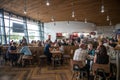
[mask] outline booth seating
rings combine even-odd
[[[32,59],[31,59],[34,65],[35,63],[38,64],[42,64],[42,63],[46,64],[46,56],[44,54],[44,47],[28,46],[29,47],[31,52],[32,52]],[[67,63],[68,62],[69,64],[70,59],[73,58],[74,52],[76,48],[77,50],[78,46],[64,46],[64,52],[63,57],[64,55],[63,59],[63,63],[66,62]],[[3,55],[6,55],[8,47],[9,46],[4,46],[3,45],[2,50]],[[22,59],[26,62],[30,62],[28,61],[24,59]],[[71,50],[73,50],[73,52],[71,55]],[[19,49],[21,49],[20,47]]]

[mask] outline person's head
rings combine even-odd
[[[15,46],[16,46],[16,42],[13,42],[12,45]]]
[[[99,46],[103,45],[103,41],[101,40],[98,41],[99,45]]]
[[[88,45],[88,49],[93,49],[93,45],[91,43],[89,44]]]
[[[22,43],[22,46],[27,46],[27,43]]]
[[[87,49],[87,48],[86,44],[79,44],[79,48],[86,49]]]
[[[107,51],[106,47],[102,45],[103,46],[100,46],[99,50],[99,54],[102,55],[107,55]]]

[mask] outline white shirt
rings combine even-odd
[[[85,63],[86,59],[88,56],[87,50],[84,50],[80,48],[78,49],[76,49],[73,57],[73,60],[78,61],[83,61],[83,65],[85,66]]]

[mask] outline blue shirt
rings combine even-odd
[[[22,47],[22,49],[20,51],[20,53],[24,53],[24,55],[32,55],[32,54],[28,46],[26,46]]]
[[[90,51],[89,49],[88,54],[94,56],[95,54],[95,50],[93,49],[91,50]]]
[[[50,44],[46,44],[44,48],[44,54],[49,54],[50,52],[49,48],[52,46]]]

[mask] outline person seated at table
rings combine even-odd
[[[83,68],[87,70],[88,80],[89,80],[89,72],[90,74],[89,70],[89,66],[86,64],[86,60],[89,56],[87,52],[87,48],[86,44],[80,44],[78,49],[76,49],[73,57],[73,60],[78,61],[82,61],[82,63],[84,67]]]
[[[92,44],[88,44],[88,54],[90,57],[90,59],[87,59],[87,63],[90,67],[90,71],[91,70],[93,62],[93,60],[92,60],[94,57],[95,53],[95,49],[94,49]]]
[[[26,43],[22,43],[22,48],[20,49],[20,53],[24,55],[20,55],[20,57],[18,61],[18,63],[20,63],[23,57],[28,57],[32,55],[32,54],[29,48]]]
[[[51,41],[49,40],[47,40],[45,44],[44,51],[44,53],[47,57],[47,64],[51,64],[52,53],[50,53],[50,51],[51,43],[50,45]]]
[[[104,45],[99,47],[99,52],[95,54],[94,59],[94,63],[101,64],[109,64],[110,62],[109,55],[107,55],[107,50],[105,46]],[[98,73],[102,76],[103,76],[102,73]],[[104,77],[103,80],[105,80]],[[107,72],[106,74],[108,75]]]
[[[63,64],[63,59],[64,49],[64,45],[62,44],[60,45],[59,46],[59,50],[62,54],[61,59],[62,57],[61,61],[61,64]]]
[[[17,52],[17,50],[16,43],[14,41],[13,44],[12,42],[10,46],[9,46],[7,54],[6,54],[8,59],[9,59],[12,64],[10,65],[15,65],[19,56],[17,55],[15,55],[11,54]]]

